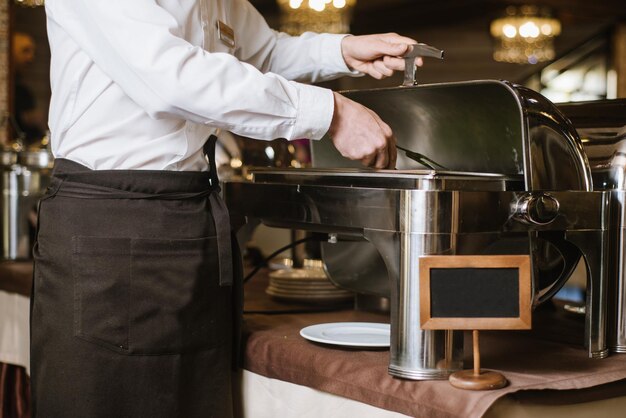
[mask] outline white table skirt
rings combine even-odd
[[[29,354],[30,339],[29,326],[29,319],[30,303],[29,298],[17,294],[0,291],[0,362],[22,366],[24,366],[29,374],[30,355]]]
[[[356,401],[307,387],[275,379],[269,378],[244,370],[240,376],[242,405],[241,418],[318,418],[322,417],[335,418],[408,418],[408,416],[379,408]]]
[[[408,416],[379,408],[307,387],[275,379],[268,378],[244,369],[240,376],[241,399],[242,409],[237,418],[358,418],[362,417],[373,418],[407,418]],[[624,418],[626,409],[626,396],[576,404],[562,405],[541,404],[526,400],[521,402],[510,396],[506,396],[497,401],[482,418],[586,418],[591,417],[614,418]]]

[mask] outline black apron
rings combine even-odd
[[[59,159],[55,162],[51,185],[40,203],[31,316],[31,363],[34,418],[123,418],[232,417],[231,376],[233,333],[240,301],[232,295],[233,270],[230,226],[226,209],[220,197],[213,153],[215,141],[209,140],[211,172],[178,172],[143,170],[114,170],[94,171],[72,161]]]

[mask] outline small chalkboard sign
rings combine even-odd
[[[526,255],[486,255],[484,256],[424,256],[419,259],[420,288],[420,320],[422,329],[439,330],[473,330],[474,369],[458,371],[450,375],[450,383],[455,387],[472,390],[498,389],[508,384],[506,378],[500,373],[492,371],[480,371],[479,330],[497,330],[531,329],[531,290],[530,257]]]
[[[420,319],[422,329],[452,329],[461,330],[502,329],[531,329],[531,303],[530,258],[525,255],[489,255],[487,256],[424,256],[419,259],[420,281]]]

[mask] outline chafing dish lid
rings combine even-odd
[[[525,190],[591,190],[591,172],[579,138],[571,124],[552,103],[534,91],[502,81],[485,80],[478,81],[423,85],[407,87],[342,92],[348,97],[374,110],[391,126],[400,145],[429,157],[454,172],[489,173],[511,176],[523,175]],[[337,152],[328,137],[320,141],[313,141],[313,166],[317,168],[358,168],[360,163],[346,160]],[[399,153],[397,167],[402,170],[423,169],[420,165]]]

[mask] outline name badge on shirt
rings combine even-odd
[[[217,26],[218,36],[221,41],[226,45],[231,48],[235,48],[235,34],[233,29],[220,20],[217,20]]]

